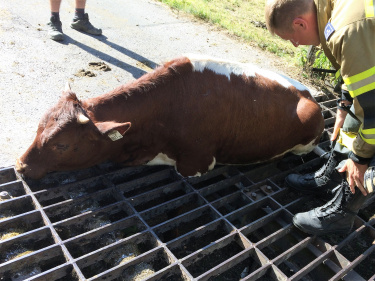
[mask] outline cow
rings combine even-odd
[[[49,172],[83,169],[107,161],[120,162],[127,166],[164,164],[173,166],[182,177],[199,176],[214,168],[215,164],[249,164],[269,161],[280,157],[289,152],[300,155],[312,151],[317,144],[324,129],[324,121],[318,104],[305,86],[289,78],[250,64],[245,64],[196,55],[185,55],[167,62],[136,80],[120,86],[105,94],[80,101],[68,86],[57,103],[41,118],[35,139],[29,148],[16,162],[16,170],[25,177],[36,179],[43,177]]]

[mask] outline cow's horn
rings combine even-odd
[[[71,91],[70,83],[68,82],[66,82],[64,91]]]
[[[85,124],[89,122],[89,118],[84,115],[85,114],[79,113],[77,117],[77,122],[80,124]]]

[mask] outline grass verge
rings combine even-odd
[[[270,34],[265,25],[264,10],[266,0],[156,0],[169,6],[174,9],[190,14],[204,21],[215,25],[226,30],[231,34],[243,40],[250,45],[259,47],[264,50],[277,55],[290,67],[294,68],[294,74],[315,84],[321,84],[319,81],[322,77],[312,75],[309,66],[309,62],[307,58],[308,46],[300,46],[296,48],[288,41],[283,40]],[[312,67],[325,68],[329,68],[330,64],[323,54],[320,54],[319,59]]]
[[[255,45],[261,48],[277,55],[291,61],[295,55],[297,49],[291,43],[280,39],[271,35],[266,28],[264,17],[264,12],[265,0],[157,0],[166,4],[172,8],[185,12],[205,21],[216,25],[227,30],[231,34],[239,37],[243,39],[251,45]]]

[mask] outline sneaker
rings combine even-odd
[[[59,20],[54,16],[53,15],[50,19],[50,22],[46,24],[49,26],[48,31],[48,33],[50,37],[50,39],[57,41],[61,41],[64,39],[64,35],[62,29],[62,24],[60,20]]]
[[[87,13],[85,13],[83,19],[79,19],[72,22],[70,26],[74,29],[80,31],[81,31],[94,35],[100,35],[102,34],[102,30],[94,27],[89,21],[89,18]]]

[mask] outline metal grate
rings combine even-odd
[[[294,214],[322,204],[321,200],[295,193],[284,185],[284,177],[291,172],[305,173],[316,169],[322,164],[319,156],[311,153],[302,157],[288,155],[281,160],[260,165],[240,166],[220,166],[202,177],[185,179],[176,174],[173,168],[162,166],[124,168],[109,162],[89,169],[74,172],[50,174],[39,181],[23,180],[11,166],[0,170],[0,237],[0,280],[127,280],[217,280],[339,280],[375,280],[375,237],[374,220],[375,207],[370,205],[358,213],[353,231],[346,236],[333,235],[320,237],[310,236],[296,229],[291,222]],[[326,129],[319,146],[324,150],[328,150],[330,133],[334,124],[335,112],[335,102],[322,96],[320,102],[325,119]]]

